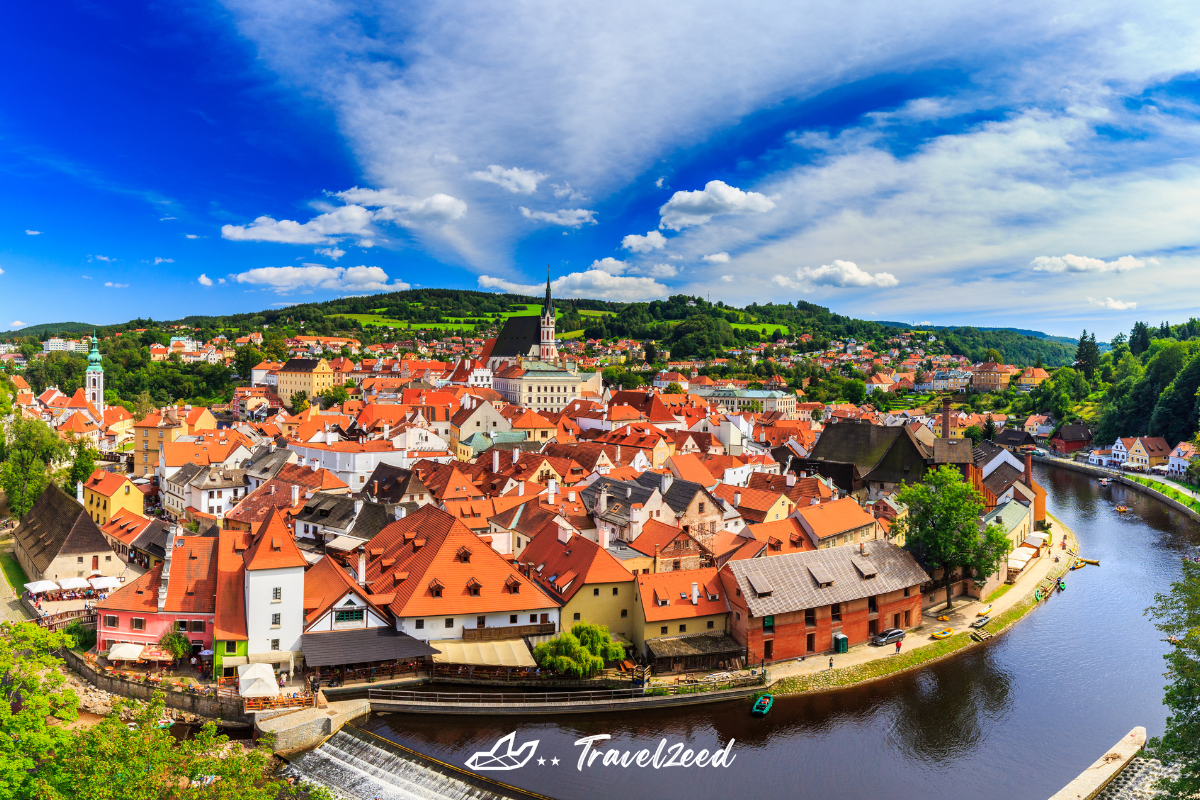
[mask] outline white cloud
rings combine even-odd
[[[154,265],[158,265],[162,263],[174,263],[174,259],[168,258],[155,257],[154,262],[153,260]]]
[[[105,282],[104,285],[105,287],[118,288],[128,288],[129,284],[116,283],[112,282]]]
[[[660,227],[679,231],[690,226],[701,225],[709,222],[717,215],[741,215],[767,212],[775,208],[775,202],[764,195],[756,192],[746,192],[718,180],[708,181],[703,191],[678,191],[658,210],[661,216]]]
[[[488,167],[486,171],[473,171],[470,176],[476,180],[497,184],[513,194],[531,194],[536,192],[538,183],[549,176],[540,172],[513,167],[505,168],[493,164]]]
[[[89,262],[94,260],[104,262],[113,262],[117,260],[117,259],[109,257],[102,255],[90,255],[87,257]]]
[[[226,283],[226,279],[225,278],[221,278],[217,280],[219,284],[224,284]]]
[[[28,326],[26,325],[28,324],[18,320],[10,323],[9,326],[11,328],[16,328]]]
[[[27,235],[34,236],[41,235],[42,233],[41,231],[26,229],[25,232]]]
[[[1148,264],[1155,265],[1159,263],[1156,259],[1138,259],[1131,256],[1124,256],[1109,262],[1089,257],[1067,254],[1060,257],[1039,256],[1030,263],[1034,271],[1057,273],[1069,272],[1080,273],[1123,272],[1144,267]]]
[[[214,284],[213,280],[207,277],[203,272],[198,279],[198,283],[203,286],[210,287]]]
[[[778,286],[810,292],[816,286],[825,286],[845,288],[850,287],[880,287],[884,288],[897,286],[899,282],[891,273],[880,272],[873,275],[861,269],[853,262],[834,260],[831,264],[818,267],[803,267],[796,270],[794,279],[783,275],[774,276],[773,280]]]
[[[467,213],[467,204],[462,200],[443,193],[438,193],[422,198],[402,194],[394,189],[373,190],[355,187],[334,195],[350,204],[380,209],[374,213],[374,220],[391,221],[406,227],[416,227],[424,224],[443,225],[461,219]]]
[[[174,216],[166,216],[160,218],[160,221],[164,221],[177,220],[178,218]]]
[[[628,302],[666,297],[669,289],[651,278],[614,275],[598,269],[590,269],[583,272],[570,273],[552,281],[551,286],[555,297],[586,297]],[[483,275],[477,281],[482,288],[493,288],[512,293],[536,295],[544,290],[544,286],[518,284],[504,279]]]
[[[519,209],[525,218],[573,228],[578,228],[585,224],[597,224],[595,217],[596,211],[581,209],[561,209],[555,212],[549,212],[533,211],[523,206]]]
[[[343,236],[370,237],[373,233],[370,225],[373,213],[358,205],[347,205],[322,214],[303,224],[292,220],[276,220],[269,216],[260,216],[249,226],[223,225],[222,230],[223,238],[236,241],[259,241],[296,244],[328,244]]]
[[[705,255],[702,260],[708,263],[717,264],[729,263],[730,257],[727,252],[719,252],[713,254]]]
[[[664,184],[665,180],[665,176],[660,176],[655,182],[656,188],[662,188]]]
[[[678,270],[674,265],[663,263],[656,263],[647,268],[640,268],[637,271],[655,278],[669,278],[674,277],[678,274]]]
[[[1102,300],[1089,297],[1089,303],[1106,308],[1119,311],[1136,309],[1138,303],[1116,300],[1111,297],[1107,297]]]
[[[731,283],[735,280],[733,275],[723,275],[719,278],[722,282]]]
[[[313,251],[317,254],[323,255],[335,261],[346,254],[346,251],[336,247],[331,247],[329,248],[318,248]]]
[[[93,279],[93,276],[85,275],[80,276],[84,279],[91,280]]]
[[[410,284],[397,280],[389,284],[389,277],[381,267],[363,265],[347,268],[316,265],[306,265],[299,267],[266,267],[253,269],[233,276],[238,283],[264,286],[279,292],[284,292],[308,289],[318,289],[342,292],[365,292],[400,291],[410,288]]]
[[[606,258],[594,261],[589,268],[591,270],[600,270],[613,275],[618,275],[623,273],[629,266],[626,262],[621,261],[611,257]]]
[[[556,199],[565,199],[569,201],[582,202],[587,202],[591,199],[579,191],[573,188],[569,182],[565,182],[562,184],[550,184]]]
[[[664,248],[668,241],[658,230],[652,230],[643,235],[629,234],[622,239],[622,247],[635,253],[645,253]]]
[[[193,234],[185,234],[185,238],[192,239],[196,239],[201,238],[199,235]]]

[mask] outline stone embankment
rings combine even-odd
[[[1101,794],[1142,750],[1146,742],[1146,729],[1140,726],[1135,728],[1112,747],[1105,754],[1065,787],[1049,799],[1051,800],[1092,800]]]
[[[114,694],[94,686],[76,673],[67,672],[66,686],[74,691],[78,698],[78,707],[80,711],[101,716],[108,716],[112,714],[115,706],[123,701],[129,705],[120,713],[120,720],[131,721],[138,710],[148,704],[143,701]],[[167,708],[164,712],[165,716],[184,724],[202,724],[211,720],[196,714],[181,709]]]

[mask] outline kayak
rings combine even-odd
[[[981,617],[989,615],[992,609],[992,604],[988,604],[983,607],[977,612],[977,616]]]
[[[948,627],[937,631],[932,634],[932,638],[937,639],[943,639],[947,638],[953,634],[954,632],[953,628]]]
[[[1081,569],[1087,565],[1081,560],[1077,560],[1074,564],[1071,565],[1070,570],[1076,570]]]
[[[764,694],[757,699],[752,708],[751,712],[753,716],[763,717],[768,713],[773,705],[773,697],[769,694]]]
[[[1081,558],[1080,556],[1079,560],[1084,563],[1090,565],[1099,566],[1100,564],[1099,560]]]

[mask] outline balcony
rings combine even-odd
[[[519,638],[532,635],[552,634],[556,632],[556,622],[521,625],[498,626],[478,628],[463,627],[463,640],[472,641],[501,640]]]

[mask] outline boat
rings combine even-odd
[[[954,632],[954,628],[947,627],[933,633],[931,638],[938,639],[944,639],[950,637]]]
[[[945,622],[950,620],[950,617],[947,615],[943,615],[936,618],[938,619],[936,620]]]
[[[1035,592],[1035,601],[1041,601],[1043,597],[1043,591],[1040,587]]]
[[[1081,569],[1087,565],[1081,560],[1077,559],[1070,567],[1071,570],[1076,570]]]
[[[773,705],[773,697],[769,694],[764,694],[757,699],[752,708],[751,713],[753,716],[762,717],[767,715]]]
[[[977,614],[978,617],[988,616],[992,609],[992,604],[987,604],[978,611]]]
[[[175,720],[168,718],[162,718],[156,723],[155,727],[162,729],[170,728],[174,724]]]
[[[979,617],[970,623],[970,627],[978,629],[983,627],[991,621],[990,616],[983,616]]]
[[[1083,563],[1095,566],[1099,566],[1100,564],[1099,560],[1089,559],[1084,558],[1080,557],[1076,557]]]
[[[1110,485],[1112,479],[1108,478],[1104,478],[1100,479],[1100,486],[1106,486]]]
[[[1065,581],[1060,578],[1058,582],[1058,588],[1060,592],[1065,590],[1066,586]]]
[[[1127,506],[1123,505],[1119,505],[1114,509],[1119,513],[1125,513],[1129,510]]]

